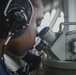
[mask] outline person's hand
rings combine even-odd
[[[32,52],[27,52],[27,53],[22,59],[27,62],[30,66],[30,71],[31,71],[38,68],[41,69],[42,69],[42,67],[41,56],[45,54],[43,51],[42,51],[40,55],[38,56],[34,54],[30,53]]]
[[[41,71],[43,69],[43,65],[42,61],[40,61],[39,68]],[[41,56],[45,55],[45,52],[43,50],[39,56],[41,59]]]

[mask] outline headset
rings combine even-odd
[[[33,14],[34,11],[33,8],[32,4],[30,0],[4,0],[4,2],[0,8],[0,37],[4,38],[5,39],[10,35],[13,39],[18,37],[21,36],[26,29],[30,24]]]
[[[32,19],[33,13],[34,13],[33,6],[30,0],[2,0],[1,4],[2,3],[0,6],[0,37],[4,39],[5,39],[5,41],[2,47],[2,56],[4,65],[3,66],[5,67],[3,67],[6,72],[8,73],[6,69],[6,66],[3,54],[4,54],[5,47],[8,43],[10,39],[14,39],[17,38],[23,34],[23,33],[30,24]]]

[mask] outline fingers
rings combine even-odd
[[[43,50],[39,56],[41,57],[41,56],[46,54]]]

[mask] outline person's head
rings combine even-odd
[[[27,1],[31,1],[31,2],[33,6],[34,12],[30,22],[30,24],[19,37],[15,38],[10,40],[6,47],[6,49],[13,53],[17,55],[22,55],[34,45],[36,36],[37,36],[37,30],[38,24],[39,26],[43,18],[43,5],[41,0],[29,0]],[[0,40],[5,40],[6,39],[2,38]],[[28,10],[28,6],[27,8],[26,12]],[[29,11],[28,14],[30,13]],[[17,0],[15,0],[15,1],[16,1]],[[25,1],[27,0],[24,0]],[[26,4],[25,3],[25,5],[26,5]],[[0,42],[1,44],[1,41]],[[22,1],[22,0],[21,0],[21,1]]]

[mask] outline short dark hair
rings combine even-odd
[[[2,6],[5,0],[1,0],[0,2],[0,6]]]
[[[9,0],[1,0],[0,3],[0,14],[4,12],[2,11],[4,11]]]

